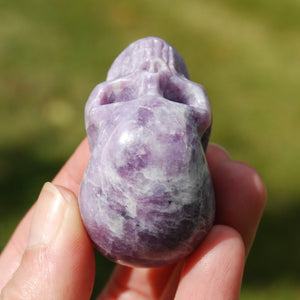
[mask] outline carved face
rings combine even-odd
[[[107,80],[97,86],[91,94],[85,108],[86,126],[89,141],[91,156],[79,193],[79,201],[82,218],[90,236],[100,251],[115,261],[130,265],[149,266],[158,266],[174,262],[190,253],[202,239],[212,224],[214,216],[214,197],[209,173],[204,154],[209,139],[211,124],[211,111],[209,101],[203,87],[190,81],[184,61],[175,49],[161,39],[155,38],[145,38],[132,44],[119,55],[108,72]]]
[[[140,99],[143,101],[147,96],[152,96],[158,98],[163,98],[172,102],[176,102],[190,106],[193,111],[193,116],[196,120],[196,125],[199,137],[202,138],[203,149],[206,150],[210,134],[212,120],[210,103],[205,90],[201,85],[188,80],[188,72],[185,64],[181,56],[174,48],[164,41],[160,39],[151,37],[136,41],[126,48],[116,59],[108,72],[107,81],[97,85],[90,96],[85,109],[87,131],[89,126],[95,126],[96,124],[91,124],[96,110],[106,109],[99,106],[120,102],[125,102]],[[95,119],[95,123],[99,121]]]

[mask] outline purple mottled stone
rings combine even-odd
[[[90,147],[91,157],[82,181],[79,196],[79,205],[82,219],[90,237],[101,252],[113,261],[129,266],[156,267],[174,263],[190,254],[201,242],[213,224],[215,208],[213,188],[205,156],[211,128],[211,110],[209,101],[203,87],[189,80],[186,66],[182,58],[174,48],[159,38],[149,37],[137,41],[128,46],[117,58],[110,68],[106,81],[96,86],[88,99],[85,110],[86,128]]]

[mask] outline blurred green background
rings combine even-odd
[[[300,0],[248,0],[244,1],[224,0],[201,1],[191,0],[96,1],[60,0],[39,1],[35,0],[1,0],[0,6],[0,250],[2,249],[20,219],[36,198],[44,182],[52,178],[85,135],[83,113],[85,102],[94,86],[105,79],[107,71],[115,57],[131,42],[145,36],[159,36],[174,46],[184,58],[189,69],[191,79],[204,85],[208,92],[213,107],[214,121],[212,140],[226,147],[234,159],[245,161],[257,169],[266,183],[268,191],[268,203],[251,253],[247,262],[240,299],[300,299],[300,244],[299,239],[300,217],[299,153],[300,149],[299,131],[300,125]],[[97,254],[97,264],[105,267],[98,270],[94,295],[101,289],[113,265]]]

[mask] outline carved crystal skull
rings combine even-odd
[[[116,59],[109,70],[106,81],[96,86],[88,99],[85,110],[85,119],[91,157],[82,182],[79,194],[79,207],[84,224],[90,237],[101,252],[110,259],[119,263],[132,266],[153,267],[174,263],[190,254],[200,243],[213,224],[215,207],[213,190],[205,155],[211,128],[211,110],[209,101],[203,87],[189,80],[186,65],[177,51],[167,43],[159,38],[149,37],[137,41],[128,46]]]

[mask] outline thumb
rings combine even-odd
[[[71,192],[64,188],[56,186],[50,183],[46,183],[42,190],[35,206],[28,243],[23,255],[20,265],[8,283],[3,289],[0,298],[1,300],[12,299],[46,299],[89,299],[91,294],[93,285],[95,264],[94,259],[93,248],[84,228],[81,221],[76,198]]]

